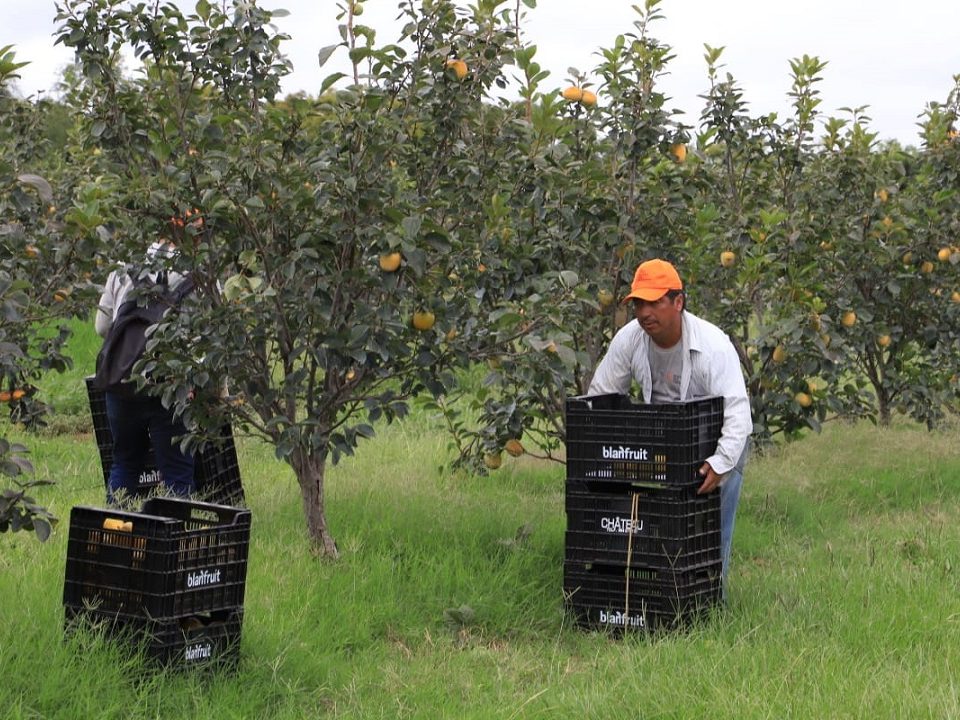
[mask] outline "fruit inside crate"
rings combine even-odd
[[[677,403],[646,404],[633,402],[628,396],[611,394],[570,398],[566,404],[566,430],[567,478],[590,482],[616,481],[649,487],[663,487],[669,485],[692,485],[701,481],[697,472],[705,459],[715,452],[723,421],[723,397],[712,397]]]
[[[84,607],[65,605],[65,621],[67,633],[74,632],[80,628],[102,633],[111,640],[125,643],[133,650],[141,650],[147,659],[158,662],[169,669],[180,670],[203,667],[220,668],[234,668],[238,662],[242,630],[243,609],[235,608],[169,619],[156,619],[122,616]]]

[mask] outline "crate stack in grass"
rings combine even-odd
[[[81,624],[101,629],[110,637],[143,650],[147,658],[177,670],[202,667],[235,668],[239,655],[250,533],[250,510],[176,498],[155,497],[147,499],[139,513],[78,505],[71,510],[63,599],[67,627],[72,630]]]
[[[670,404],[639,404],[620,394],[570,398],[566,405],[567,449],[565,503],[567,522],[563,580],[566,601],[580,627],[605,628],[615,632],[664,630],[679,627],[702,614],[718,602],[721,596],[720,491],[698,496],[697,491],[703,479],[697,474],[704,460],[715,452],[723,421],[723,398],[711,398]]]
[[[217,504],[241,506],[246,502],[241,481],[237,456],[231,428],[227,425],[222,428],[217,439],[205,445],[197,454],[195,460],[195,476],[196,494],[200,499]],[[104,393],[93,387],[93,375],[85,379],[96,441],[98,446],[105,486],[108,480],[112,463],[112,452],[113,440],[108,421]],[[142,497],[148,495],[161,484],[160,474],[152,460],[141,474],[134,496]]]

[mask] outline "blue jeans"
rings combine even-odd
[[[112,461],[108,483],[107,501],[113,503],[118,490],[123,489],[130,494],[137,492],[140,477],[150,458],[151,447],[164,485],[177,496],[187,496],[195,490],[193,455],[182,452],[174,438],[187,434],[182,420],[175,418],[171,410],[164,408],[159,397],[108,391],[105,395],[107,417],[113,440]]]
[[[720,489],[721,495],[721,547],[722,569],[722,584],[724,597],[726,593],[726,583],[732,547],[732,541],[736,512],[739,501],[743,477],[742,470],[735,468],[727,474]]]

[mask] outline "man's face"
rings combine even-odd
[[[658,346],[666,348],[672,347],[680,340],[682,331],[682,322],[681,315],[683,307],[683,299],[681,294],[671,298],[668,292],[656,301],[647,301],[634,298],[633,303],[635,316],[643,329]]]

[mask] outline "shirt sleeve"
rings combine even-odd
[[[721,434],[715,454],[706,459],[715,472],[722,476],[737,466],[753,428],[750,405],[742,372],[736,351],[728,340],[725,347],[717,352],[711,364],[711,376],[712,394],[722,396],[724,400],[724,415]]]
[[[597,366],[590,384],[588,394],[592,396],[612,393],[623,394],[629,394],[633,378],[632,373],[633,355],[635,348],[635,336],[628,324],[619,330],[612,340],[606,353]]]
[[[95,318],[95,324],[96,332],[102,337],[106,337],[112,325],[116,310],[117,297],[120,284],[118,280],[116,272],[111,272],[107,279],[99,301]]]

